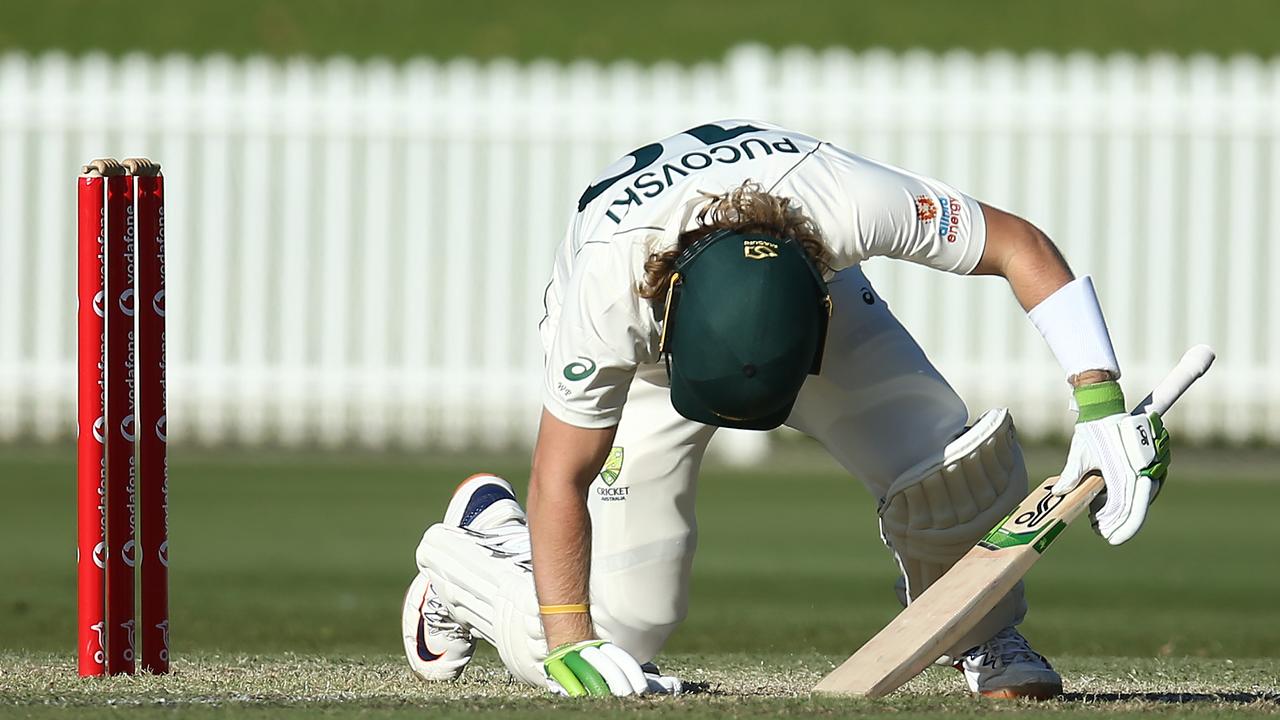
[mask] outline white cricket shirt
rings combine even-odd
[[[831,252],[833,270],[843,269],[875,256],[897,258],[964,275],[977,265],[985,244],[985,223],[977,201],[940,182],[853,154],[816,138],[757,121],[727,120],[703,125],[637,149],[610,165],[585,191],[555,259],[552,278],[544,297],[546,313],[539,327],[545,350],[544,406],[561,421],[586,429],[617,425],[637,366],[659,361],[660,320],[650,302],[638,296],[645,261],[652,252],[673,247],[680,232],[696,227],[695,210],[701,207],[702,193],[722,194],[751,179],[773,194],[791,198],[818,225]]]

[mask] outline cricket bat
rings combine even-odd
[[[1056,477],[1039,484],[1019,506],[950,569],[859,650],[812,688],[815,693],[878,698],[893,692],[947,652],[1010,591],[1072,520],[1081,514],[1104,488],[1103,478],[1096,473],[1087,477],[1076,489],[1063,497],[1051,494]],[[1207,345],[1196,345],[1187,351],[1177,365],[1133,411],[1135,415],[1154,411],[1163,415],[1188,387],[1208,369],[1215,355]]]

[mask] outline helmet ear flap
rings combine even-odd
[[[798,243],[788,237],[782,241],[786,244],[792,246],[804,260],[813,277],[817,291],[820,297],[819,301],[822,308],[819,323],[819,338],[812,365],[808,374],[815,375],[820,374],[830,322],[834,309],[833,301],[825,279],[815,263]]]
[[[821,302],[825,311],[820,316],[818,345],[816,349],[812,365],[809,371],[809,375],[816,375],[820,374],[831,317],[833,313],[833,302],[829,294],[822,298]],[[825,290],[825,283],[822,288]]]
[[[669,355],[671,350],[669,329],[671,321],[675,314],[675,309],[678,304],[682,285],[681,272],[673,271],[669,279],[667,295],[664,304],[664,310],[659,348],[659,354],[668,358],[668,368],[669,366]]]

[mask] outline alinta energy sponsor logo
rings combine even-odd
[[[938,207],[934,199],[926,195],[920,195],[915,198],[917,218],[921,222],[930,222],[937,218],[938,211]]]
[[[607,502],[619,502],[625,500],[629,492],[629,486],[615,486],[619,479],[622,471],[624,456],[624,449],[620,446],[611,447],[610,452],[598,477],[605,486],[596,488],[596,493],[601,500]]]
[[[958,239],[959,234],[962,208],[959,200],[954,197],[949,196],[939,198],[942,204],[941,215],[939,222],[939,236],[949,243],[955,243]]]

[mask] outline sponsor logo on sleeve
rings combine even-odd
[[[579,355],[577,361],[570,363],[564,367],[563,372],[565,378],[571,381],[576,381],[585,379],[595,372],[597,368],[596,364],[593,360]]]
[[[938,212],[938,206],[934,199],[926,195],[919,195],[915,198],[917,217],[921,223],[931,222],[937,218]]]
[[[941,213],[938,230],[939,236],[948,243],[955,243],[959,237],[962,207],[960,201],[954,197],[938,197],[941,204]]]

